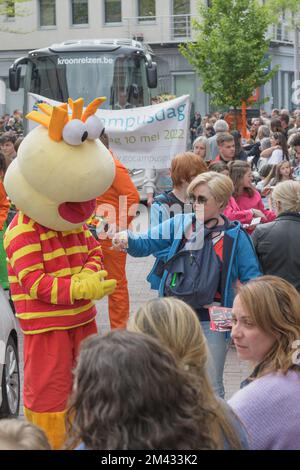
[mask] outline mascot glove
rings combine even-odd
[[[81,272],[72,276],[72,279],[80,280],[89,278],[92,275],[96,273],[97,272],[90,269],[83,269]]]
[[[116,287],[116,280],[104,280],[108,273],[102,270],[98,272],[90,275],[89,275],[84,279],[78,279],[78,275],[72,276],[71,281],[71,285],[72,299],[75,300],[98,300],[105,296],[113,293]]]

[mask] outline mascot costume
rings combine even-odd
[[[8,168],[3,182],[8,195],[19,210],[5,234],[4,245],[8,259],[8,272],[12,298],[24,337],[24,411],[27,419],[45,431],[53,448],[60,448],[64,441],[67,400],[72,387],[72,373],[80,343],[86,337],[97,332],[95,320],[96,310],[93,301],[114,292],[116,280],[105,280],[107,273],[103,268],[101,248],[84,223],[91,217],[96,207],[96,197],[105,192],[114,180],[115,168],[112,156],[98,138],[104,128],[101,122],[95,115],[96,110],[105,99],[97,98],[84,109],[82,99],[68,102],[72,112],[69,117],[67,104],[56,107],[41,103],[38,111],[33,111],[25,117],[41,124],[26,136],[19,149],[17,157]]]

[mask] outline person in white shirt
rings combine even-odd
[[[284,160],[289,160],[287,144],[285,136],[280,132],[274,132],[271,136],[270,141],[271,139],[271,147],[262,151],[260,157],[265,159],[265,164],[275,165],[279,163]]]
[[[133,105],[127,101],[127,95],[125,91],[124,90],[120,90],[118,94],[118,102],[115,104],[114,109],[119,110],[124,109],[128,109],[133,107]]]

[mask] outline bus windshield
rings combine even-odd
[[[145,58],[142,56],[123,54],[118,50],[117,53],[97,52],[72,52],[36,57],[28,64],[28,91],[59,101],[64,102],[70,97],[76,99],[80,97],[84,98],[85,103],[90,103],[95,97],[104,96],[108,99],[101,107],[105,109],[120,109],[150,105],[150,91],[147,85]]]

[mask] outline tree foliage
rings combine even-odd
[[[193,28],[196,34],[195,41],[180,45],[180,50],[202,79],[202,89],[210,95],[214,105],[221,106],[240,107],[242,102],[247,100],[257,88],[269,81],[277,69],[270,71],[270,60],[268,53],[270,41],[265,37],[271,20],[268,8],[262,6],[255,0],[212,0],[209,8],[201,3],[198,8],[200,20],[193,20]]]
[[[14,20],[24,16],[28,15],[28,9],[27,5],[26,5],[27,0],[0,0],[0,31],[16,33],[21,33],[24,31],[16,30],[12,25]],[[25,4],[23,7],[22,4]]]
[[[300,26],[300,0],[268,0],[266,5],[269,7],[271,13],[273,13],[273,22],[276,23],[281,21],[280,15],[284,13],[285,21],[291,25],[291,27]]]

